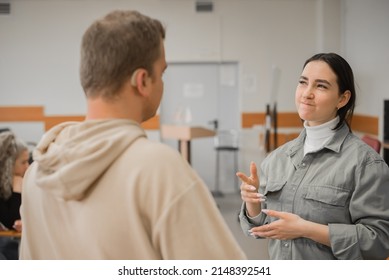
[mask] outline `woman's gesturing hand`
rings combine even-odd
[[[254,162],[250,162],[250,177],[241,172],[237,172],[236,174],[242,182],[240,187],[241,193],[241,197],[244,202],[246,202],[247,211],[250,216],[255,216],[259,214],[261,209],[260,206],[260,202],[265,200],[265,198],[262,194],[258,193],[259,183],[259,179],[257,173],[257,168]]]

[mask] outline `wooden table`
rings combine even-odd
[[[191,161],[191,151],[190,144],[192,139],[203,137],[212,137],[216,135],[215,131],[202,127],[195,126],[177,125],[161,125],[161,134],[162,138],[167,139],[174,139],[178,140],[179,144],[179,150],[183,157],[190,163]]]
[[[8,230],[4,231],[0,231],[0,237],[12,237],[21,238],[21,232],[20,232],[13,230]]]

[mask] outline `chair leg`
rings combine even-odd
[[[214,197],[222,197],[223,195],[223,194],[220,190],[219,181],[220,173],[219,175],[220,163],[220,155],[218,150],[216,150],[216,162],[215,179],[215,189],[212,193]]]
[[[238,170],[238,152],[236,151],[234,151],[234,171],[237,172]],[[240,189],[238,177],[234,174],[235,189],[236,188],[237,188],[237,192],[240,192]]]

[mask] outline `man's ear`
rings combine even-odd
[[[143,69],[144,68],[139,68],[134,71],[131,77],[131,85],[137,89],[139,93],[144,94],[145,91],[148,85],[149,80],[150,78],[147,70]]]

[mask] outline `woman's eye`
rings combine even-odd
[[[323,84],[318,84],[319,89],[320,88],[327,89],[327,86]]]

